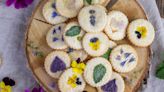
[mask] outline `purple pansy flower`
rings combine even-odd
[[[7,6],[11,6],[13,3],[16,9],[24,8],[31,4],[33,1],[34,0],[6,0],[6,4]]]
[[[31,90],[29,89],[25,89],[25,91],[23,92],[44,92],[43,88],[41,87],[35,87]]]

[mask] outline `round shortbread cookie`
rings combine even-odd
[[[64,34],[63,34],[65,41],[71,48],[76,49],[82,49],[82,46],[81,41],[85,33],[86,32],[82,30],[82,29],[77,22],[71,22],[67,24],[65,28]]]
[[[122,76],[117,73],[113,72],[112,75],[112,79],[111,77],[109,82],[108,80],[108,83],[96,89],[98,89],[98,92],[124,92],[125,88],[125,84],[123,79]]]
[[[116,71],[124,73],[132,71],[137,65],[138,60],[138,56],[136,51],[132,46],[125,44],[124,45],[120,45],[113,49],[110,56],[110,60],[113,67]]]
[[[109,81],[112,74],[112,67],[108,60],[105,59],[101,57],[96,57],[98,58],[94,58],[92,59],[87,62],[86,67],[84,71],[84,77],[87,83],[94,87],[99,87],[105,84]]]
[[[101,5],[106,4],[104,3],[108,0],[84,0],[84,5],[99,4]]]
[[[71,61],[75,61],[79,59],[81,60],[79,61],[83,61],[87,59],[88,55],[84,50],[77,50],[70,48],[69,47],[66,51],[70,57],[71,59]]]
[[[142,47],[146,47],[150,45],[153,41],[155,37],[155,33],[153,25],[148,21],[144,19],[138,19],[133,21],[132,21],[129,26],[128,29],[128,38],[134,45]]]
[[[81,74],[76,74],[74,73],[72,68],[68,69],[61,75],[61,76],[58,82],[59,88],[61,92],[82,92],[84,89],[86,84]]]
[[[51,77],[55,78],[59,78],[62,72],[68,68],[68,66],[69,68],[71,63],[70,58],[66,52],[62,51],[55,51],[53,52],[52,52],[47,56],[45,60],[44,65],[46,71]]]
[[[82,44],[84,49],[89,55],[94,56],[100,56],[104,54],[108,49],[110,45],[110,41],[106,35],[104,33],[100,32],[101,33],[86,33],[86,34],[83,39],[82,42]]]
[[[80,10],[83,6],[83,0],[56,0],[56,7],[58,12],[63,16],[68,17],[66,18],[71,18],[76,17]]]
[[[126,33],[126,29],[128,25],[129,21],[128,23],[128,19],[127,16],[123,13],[119,11],[111,11],[110,13],[109,11],[107,22],[105,29],[105,33],[109,36],[110,39],[115,40],[121,40],[125,37]]]
[[[66,25],[65,23],[61,23],[63,24],[59,24],[52,27],[47,34],[46,39],[47,43],[51,48],[56,49],[66,49],[68,47],[64,40],[63,33],[64,33],[64,29]]]
[[[80,14],[79,12],[78,20],[80,25],[85,31],[90,32],[99,32],[103,31],[103,30],[105,27],[107,20],[107,16],[105,7],[104,7],[100,5],[91,5],[87,6],[81,9]]]
[[[47,22],[51,23],[52,24],[57,24],[65,22],[67,19],[67,18],[62,16],[57,12],[56,7],[56,3],[55,2],[57,1],[53,0],[55,1],[50,1],[46,2],[46,4],[44,6],[42,11],[43,15]]]

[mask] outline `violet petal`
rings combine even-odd
[[[126,58],[127,58],[132,54],[130,53],[125,53],[124,56]]]
[[[114,79],[108,82],[108,83],[101,87],[101,89],[105,92],[117,92],[118,89],[116,83],[116,79]]]
[[[24,2],[28,5],[32,3],[34,1],[32,0],[24,0]]]
[[[25,89],[25,91],[23,92],[31,92],[30,89]]]
[[[128,61],[131,62],[135,61],[135,58],[133,57]]]
[[[124,61],[120,63],[122,67],[123,66],[124,66],[126,62],[127,61]]]
[[[56,56],[52,63],[50,68],[52,72],[56,73],[56,72],[65,70],[66,69],[66,65],[65,64],[60,58]]]
[[[33,88],[32,92],[39,92],[39,89],[35,88]]]
[[[56,37],[55,37],[53,38],[53,42],[55,42],[59,39]]]
[[[6,5],[9,6],[13,4],[13,3],[17,1],[15,0],[6,0]]]

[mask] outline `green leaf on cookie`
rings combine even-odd
[[[106,67],[105,69],[104,65],[100,64],[96,66],[95,67],[93,73],[93,78],[95,83],[97,83],[101,81],[104,76],[106,72]]]
[[[80,26],[72,26],[68,31],[67,29],[66,36],[75,36],[80,34],[81,30]]]
[[[90,6],[92,2],[92,0],[86,0],[86,1]]]
[[[162,61],[157,67],[156,73],[156,77],[161,78],[159,79],[164,79],[164,61]]]
[[[110,47],[107,52],[103,55],[101,56],[104,58],[108,60],[109,60],[109,57],[111,53],[112,49]]]

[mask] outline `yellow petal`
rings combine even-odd
[[[73,76],[69,78],[67,82],[67,84],[74,88],[75,86],[76,88],[76,81],[77,77],[74,73],[74,75],[71,75]]]
[[[7,90],[7,92],[11,92],[11,86],[7,86],[5,87]]]
[[[85,69],[85,64],[83,63],[81,63],[79,64],[81,69]]]
[[[147,34],[147,30],[146,27],[142,26],[141,27],[137,27],[137,31],[141,33],[142,38],[145,38]]]
[[[83,72],[83,70],[81,69],[76,69],[78,68],[74,69],[74,72],[78,74],[82,74]]]
[[[67,84],[71,84],[72,82],[71,78],[70,80],[69,78]]]
[[[77,65],[77,62],[76,61],[72,61],[71,65],[74,69]]]
[[[73,87],[74,89],[77,85],[75,83],[70,85]]]
[[[12,90],[11,86],[6,86],[3,88],[1,88],[1,92],[12,92]]]
[[[77,73],[78,74],[82,74],[83,72],[83,70],[82,69],[74,68],[73,67],[73,72]]]
[[[78,77],[74,74],[72,77],[73,80],[76,80],[77,78]]]
[[[92,47],[94,44],[95,43],[90,42],[89,45],[90,46]]]
[[[0,88],[4,88],[5,87],[5,83],[4,82],[0,82]]]

